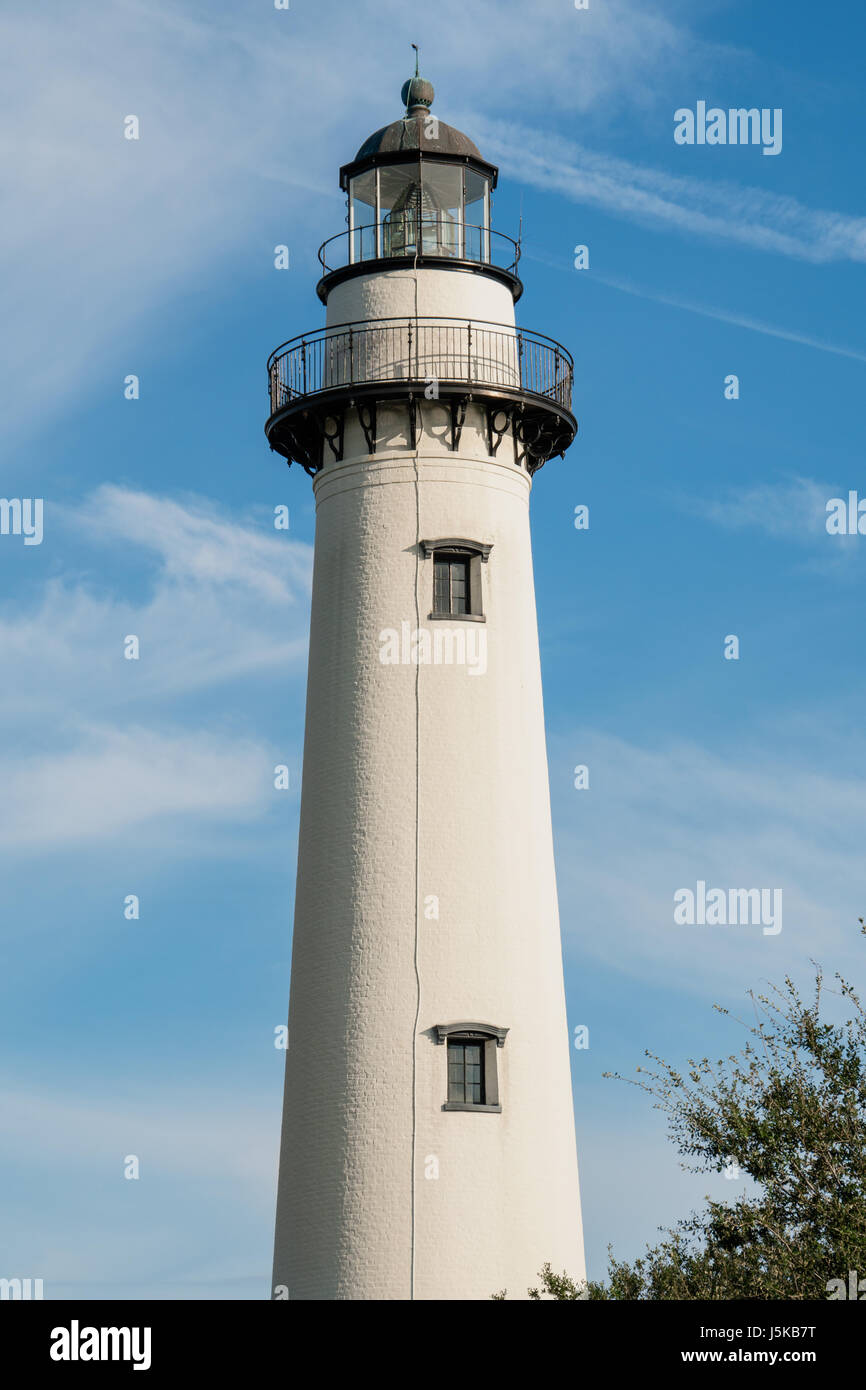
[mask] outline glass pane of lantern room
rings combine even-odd
[[[489,239],[490,215],[489,178],[469,168],[465,168],[465,228],[466,248],[465,255],[467,259],[486,261],[490,260]]]
[[[381,230],[381,255],[387,257],[409,255],[416,253],[421,192],[419,163],[410,164],[386,165],[379,167],[379,187]]]
[[[351,179],[349,205],[350,226],[349,245],[349,259],[350,263],[373,258],[376,254],[376,172],[374,168]]]
[[[429,255],[462,257],[462,167],[430,160],[422,162],[422,189],[421,210],[423,251]]]

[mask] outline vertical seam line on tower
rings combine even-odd
[[[415,777],[414,950],[414,965],[416,981],[416,1008],[412,1040],[412,1081],[411,1214],[410,1301],[415,1299],[417,1133],[417,1034],[420,1015],[421,989],[419,962],[419,894],[420,890],[419,871],[420,849],[420,662],[415,663],[415,752],[416,762]],[[420,429],[415,435],[414,464],[416,527],[415,558],[415,604],[416,632],[420,623],[420,611],[418,590],[420,573],[420,478],[419,469]],[[415,321],[418,321],[418,288],[417,271],[418,249],[416,235],[416,248],[413,269]],[[410,400],[409,409],[414,412],[414,400]],[[407,368],[411,376],[411,361]],[[423,412],[420,422],[423,428]]]

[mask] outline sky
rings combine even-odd
[[[284,1054],[273,1043],[287,1007],[313,533],[311,482],[266,448],[266,356],[281,341],[324,322],[315,291],[318,245],[345,225],[337,172],[372,131],[397,117],[416,42],[440,118],[465,131],[500,169],[492,225],[514,237],[522,216],[520,324],[562,341],[575,355],[576,444],[534,476],[531,511],[569,1029],[588,1028],[589,1046],[571,1052],[589,1274],[604,1276],[608,1247],[629,1260],[709,1194],[734,1199],[738,1179],[685,1173],[650,1098],[604,1072],[633,1076],[647,1049],[672,1061],[737,1051],[754,1016],[747,992],[789,975],[808,986],[815,962],[863,983],[858,917],[866,908],[863,588],[866,538],[827,533],[827,501],[866,489],[862,458],[866,233],[862,67],[866,20],[853,5],[615,0],[456,3],[414,9],[395,3],[144,0],[48,0],[0,19],[2,188],[1,497],[44,500],[42,543],[0,533],[0,856],[0,1276],[43,1278],[46,1298],[268,1298]],[[782,890],[782,930],[675,924],[674,893],[698,885]],[[782,147],[676,143],[674,113],[699,106],[782,110]],[[290,247],[290,269],[274,269],[275,246]],[[138,115],[140,139],[123,138],[127,115]],[[290,529],[273,528],[278,506],[289,507]],[[123,657],[128,635],[139,637],[139,660]],[[289,768],[288,790],[274,787],[275,766]]]

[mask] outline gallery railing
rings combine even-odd
[[[406,383],[429,389],[432,383],[461,384],[468,389],[486,387],[530,395],[570,412],[573,380],[573,361],[567,350],[548,336],[507,325],[434,317],[379,319],[335,326],[317,332],[299,335],[278,347],[267,361],[272,415],[307,396],[354,386]]]

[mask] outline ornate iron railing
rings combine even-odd
[[[567,350],[550,337],[507,325],[437,317],[379,319],[343,324],[291,339],[275,350],[267,361],[272,415],[294,402],[331,390],[376,384],[416,384],[423,389],[433,383],[460,384],[469,390],[487,387],[511,394],[524,392],[571,411],[573,362]]]
[[[350,265],[372,260],[413,256],[466,260],[492,265],[515,275],[520,255],[520,245],[507,235],[482,226],[468,224],[443,216],[419,219],[411,216],[355,228],[335,235],[322,244],[317,255],[325,275]]]

